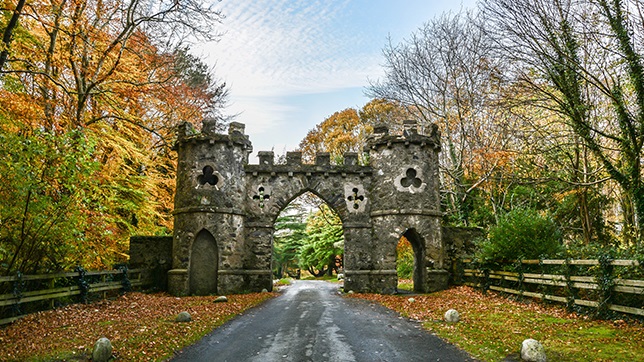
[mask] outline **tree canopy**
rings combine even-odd
[[[167,234],[172,228],[171,217],[175,162],[171,150],[176,125],[187,120],[196,123],[207,117],[223,118],[222,112],[227,92],[225,85],[216,79],[212,69],[189,52],[190,39],[212,40],[218,36],[217,25],[222,16],[207,3],[199,1],[84,1],[54,0],[11,3],[6,1],[0,23],[4,38],[0,56],[0,194],[7,202],[0,203],[0,274],[10,274],[19,271],[31,273],[65,269],[78,265],[89,267],[111,267],[112,263],[127,260],[128,237],[132,234]]]

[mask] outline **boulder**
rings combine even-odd
[[[459,322],[460,318],[459,312],[454,309],[449,309],[449,310],[445,312],[444,317],[445,321],[449,323],[455,323]]]
[[[228,300],[226,296],[221,296],[217,297],[214,301],[214,303],[219,303],[228,302]]]
[[[110,360],[112,356],[112,346],[110,340],[104,337],[102,337],[95,343],[92,355],[92,362],[106,362]]]
[[[261,290],[261,293],[266,293],[269,291],[265,288]]]
[[[340,273],[338,274],[337,275],[337,280],[343,280],[344,278],[344,274]]]
[[[532,339],[527,339],[522,342],[521,354],[521,358],[523,361],[534,362],[546,362],[546,356],[545,349],[541,343],[536,340]]]
[[[187,311],[183,311],[179,313],[175,319],[175,322],[190,322],[191,320],[191,316]]]
[[[414,303],[416,301],[415,298],[411,297],[409,299],[408,297],[408,302],[410,303]]]

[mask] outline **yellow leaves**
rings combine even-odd
[[[403,108],[385,100],[375,99],[368,103],[359,111],[353,108],[349,108],[336,112],[317,125],[300,143],[299,148],[303,153],[303,157],[307,160],[312,160],[317,152],[330,152],[332,160],[339,160],[345,152],[361,152],[365,144],[367,135],[373,133],[373,125],[383,122],[389,125],[394,130],[409,115]]]

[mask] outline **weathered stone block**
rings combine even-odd
[[[317,153],[316,156],[315,161],[316,165],[330,165],[330,153],[326,152],[319,152],[321,153]]]
[[[188,286],[188,269],[173,269],[168,272],[168,292],[173,295],[180,296],[184,296],[188,295],[189,291]]]
[[[259,151],[258,154],[259,164],[263,166],[272,166],[274,163],[274,152],[272,151]]]
[[[298,151],[289,151],[291,152],[287,152],[286,157],[287,161],[287,165],[300,165],[302,162],[302,152]]]

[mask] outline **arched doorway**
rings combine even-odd
[[[343,266],[344,246],[344,236],[342,222],[338,214],[319,196],[310,191],[306,191],[294,198],[283,208],[274,222],[275,228],[272,249],[272,270],[275,278],[281,278],[287,276],[292,278],[307,277],[319,278],[325,275],[332,276],[334,272],[339,273]]]
[[[413,284],[412,290],[415,292],[424,292],[423,288],[425,275],[424,273],[425,245],[422,238],[414,228],[408,229],[402,234],[397,246],[397,268],[399,275],[398,277],[401,278],[401,273],[406,274],[404,277],[411,276]],[[413,258],[413,266],[409,265],[409,269],[408,271],[404,264],[412,263],[411,258]]]
[[[218,251],[216,242],[211,233],[206,230],[201,230],[196,236],[191,249],[189,269],[189,295],[204,295],[215,294],[217,290],[218,260]]]

